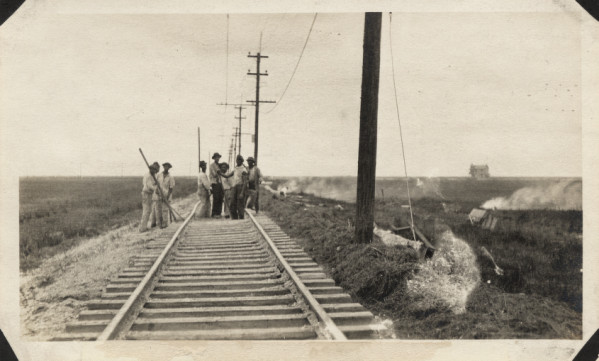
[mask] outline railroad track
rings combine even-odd
[[[329,339],[338,340],[379,337],[386,329],[383,325],[374,322],[374,316],[327,277],[320,266],[315,262],[267,216],[248,213],[245,220],[192,220],[197,205],[176,232],[159,237],[147,245],[147,251],[133,258],[130,267],[122,271],[105,289],[100,299],[90,301],[75,321],[66,325],[66,332],[54,340],[109,340],[113,339],[176,340],[210,339],[217,340],[240,339]]]

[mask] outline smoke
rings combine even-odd
[[[294,178],[280,185],[278,189],[279,190],[286,186],[288,192],[310,194],[321,197],[326,198],[349,202],[355,202],[356,198],[356,179],[348,177],[320,178],[321,177],[304,177],[302,178]],[[425,197],[433,197],[443,199],[447,199],[441,191],[440,178],[420,178],[416,180],[416,185],[411,184],[412,197],[416,198]],[[406,195],[403,180],[398,180],[399,188],[396,186],[391,189],[383,189],[385,196],[393,196],[402,195]]]
[[[426,261],[408,283],[408,291],[419,298],[424,305],[432,308],[439,307],[446,307],[456,314],[465,312],[468,298],[470,294],[480,282],[480,271],[476,262],[476,256],[466,242],[458,238],[450,231],[446,231],[441,238],[436,251],[432,258]]]
[[[395,234],[393,232],[379,228],[375,223],[373,232],[375,236],[379,238],[385,245],[392,246],[398,246],[409,247],[419,251],[423,245],[422,242],[408,239]]]
[[[522,210],[527,209],[549,209],[572,210],[582,210],[582,181],[578,180],[564,180],[545,186],[525,187],[515,191],[509,198],[501,197],[494,198],[485,202],[481,207],[485,209]]]
[[[326,178],[306,177],[304,178],[292,179],[283,184],[278,187],[278,190],[283,190],[285,187],[287,192],[302,193],[311,194],[320,197],[350,202],[355,202],[356,192],[355,180],[351,180],[344,178]]]
[[[446,198],[441,191],[441,186],[439,178],[424,178],[424,180],[418,177],[416,184],[416,188],[414,191],[414,197],[438,197],[442,199],[446,199]]]

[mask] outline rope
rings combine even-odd
[[[390,21],[389,28],[389,37],[391,60],[393,81],[393,85],[395,98],[396,111],[399,128],[402,153],[406,183],[409,206],[410,214],[411,226],[410,226],[414,240],[417,240],[414,229],[414,222],[412,206],[407,168],[406,161],[404,145],[402,129],[399,111],[397,90],[395,78],[394,61],[393,49],[392,42],[392,14],[390,11],[389,16]]]
[[[264,113],[266,114],[271,113],[280,103],[291,83],[300,63],[311,34],[315,22],[317,17],[318,13],[315,13],[308,33],[302,49],[299,58],[297,62],[290,78],[283,92],[279,98],[276,102],[273,108],[266,112]]]

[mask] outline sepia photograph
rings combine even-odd
[[[596,269],[597,245],[589,246],[589,234],[596,236],[596,170],[597,124],[589,123],[590,80],[597,80],[597,70],[590,72],[589,41],[597,55],[597,21],[575,2],[550,1],[484,9],[479,5],[439,6],[382,3],[375,7],[290,6],[178,8],[158,1],[145,6],[43,1],[23,4],[0,28],[0,114],[2,177],[1,281],[8,286],[2,290],[2,330],[21,359],[179,359],[314,359],[481,359],[571,360],[597,327],[597,284],[589,270]]]

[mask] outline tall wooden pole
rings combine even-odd
[[[264,56],[259,52],[255,55],[248,54],[248,57],[252,58],[256,58],[256,72],[254,73],[248,71],[247,75],[256,76],[256,100],[246,100],[251,103],[254,103],[255,109],[255,119],[254,142],[254,159],[256,164],[258,164],[258,151],[259,129],[259,109],[260,103],[276,103],[273,101],[266,101],[260,100],[260,76],[268,76],[268,72],[262,73],[260,72],[260,68],[261,58],[268,58],[268,56]]]
[[[234,158],[233,161],[235,160],[237,155],[241,153],[238,152],[238,145],[237,147],[238,141],[238,127],[235,127],[234,140],[234,154],[235,154],[233,158]]]
[[[201,160],[201,156],[200,139],[200,127],[198,127],[198,166],[199,168],[199,163]]]
[[[373,231],[376,166],[378,97],[379,85],[380,57],[380,48],[382,13],[365,13],[363,52],[363,64],[361,94],[360,123],[359,150],[356,207],[356,225],[355,229],[356,241],[362,243],[372,242]]]
[[[239,142],[239,154],[241,154],[241,131],[242,127],[241,120],[246,118],[247,117],[242,117],[242,110],[245,109],[243,106],[236,106],[236,110],[237,108],[239,111],[239,116],[234,118],[238,119],[238,124]]]

